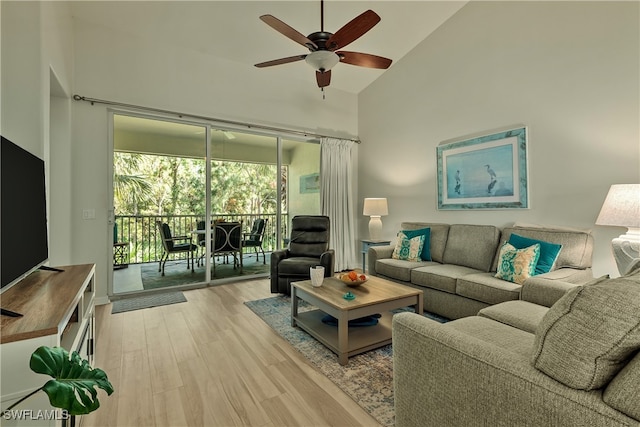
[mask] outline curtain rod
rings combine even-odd
[[[306,137],[325,137],[349,140],[359,144],[362,142],[358,139],[348,138],[342,138],[310,132],[299,131],[290,129],[274,127],[262,125],[258,125],[234,121],[203,116],[166,110],[123,103],[114,101],[110,101],[86,97],[75,94],[72,98],[76,101],[83,101],[90,102],[92,105],[96,103],[136,109],[140,110],[172,115],[178,116],[180,118],[192,118],[210,121],[218,123],[243,127],[250,129],[258,129],[291,134],[300,135]]]

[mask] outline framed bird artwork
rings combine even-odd
[[[527,128],[523,126],[452,140],[444,141],[436,147],[437,164],[438,210],[489,209],[525,209],[529,208],[528,191]]]

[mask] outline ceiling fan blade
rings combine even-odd
[[[322,72],[316,71],[316,78],[318,86],[318,87],[322,88],[328,86],[329,86],[331,78],[331,70],[327,70],[329,71]]]
[[[327,49],[333,51],[342,48],[356,40],[376,25],[381,19],[373,10],[367,10],[346,24],[341,28],[327,40],[326,45]]]
[[[315,50],[319,47],[315,43],[299,32],[291,27],[287,24],[271,15],[260,15],[260,19],[268,25],[285,36],[298,43],[310,49]]]
[[[336,52],[340,58],[340,62],[353,65],[371,68],[386,69],[392,64],[392,60],[387,58],[375,55],[357,52],[341,51]]]
[[[295,56],[283,58],[278,59],[255,64],[255,67],[262,68],[267,67],[284,64],[299,61],[305,59],[307,55],[297,55]]]

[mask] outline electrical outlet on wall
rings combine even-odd
[[[86,220],[91,220],[95,219],[95,209],[84,209],[83,212],[83,219]]]

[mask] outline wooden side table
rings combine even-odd
[[[129,249],[129,243],[123,242],[118,242],[113,244],[113,269],[120,269],[128,267]]]
[[[366,256],[370,247],[377,246],[387,246],[391,244],[391,240],[371,240],[363,239],[362,242],[362,254],[363,270],[362,268],[363,273],[366,273]]]

